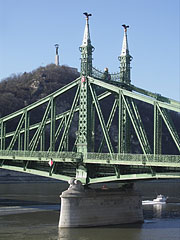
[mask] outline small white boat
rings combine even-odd
[[[166,203],[167,199],[168,198],[161,194],[159,195],[157,195],[156,199],[153,199],[153,202],[158,203]]]

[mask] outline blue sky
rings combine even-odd
[[[80,56],[79,47],[82,41],[85,23],[85,19],[82,13],[86,11],[92,13],[90,21],[90,28],[92,44],[95,48],[93,64],[96,68],[103,70],[107,66],[111,72],[115,72],[119,71],[119,64],[118,57],[121,51],[123,32],[122,24],[130,25],[128,33],[128,38],[130,53],[133,57],[132,66],[132,84],[137,86],[163,95],[180,101],[180,0],[93,0],[89,1],[83,0],[0,0],[0,79],[6,78],[12,74],[17,73],[29,72],[37,68],[54,62],[55,52],[54,44],[59,42],[60,48],[60,64],[68,65],[80,69]]]

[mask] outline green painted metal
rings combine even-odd
[[[18,111],[0,119],[0,166],[1,168],[30,173],[53,178],[60,179],[66,181],[73,177],[79,179],[85,184],[113,181],[121,181],[166,178],[180,178],[180,139],[178,126],[175,126],[171,118],[171,111],[180,112],[180,103],[176,101],[137,87],[131,84],[130,71],[130,63],[132,58],[129,52],[127,40],[127,26],[124,24],[124,34],[123,45],[120,57],[120,72],[115,74],[111,74],[107,71],[103,73],[92,66],[92,55],[94,48],[91,43],[89,27],[89,14],[86,14],[86,21],[83,40],[80,48],[81,54],[81,72],[79,78],[46,97]],[[144,126],[138,106],[137,101],[152,105],[154,109],[153,135],[153,143],[148,139],[147,132]],[[166,126],[169,133],[178,151],[178,155],[163,155],[162,152],[163,137],[162,136],[163,126]],[[58,99],[73,89],[75,93],[73,101],[69,109],[63,112],[58,113]],[[133,128],[142,150],[142,154],[133,154],[131,151],[131,136]],[[40,117],[41,120],[32,124],[33,111],[40,107],[45,111]],[[108,100],[110,96],[113,105],[108,114],[102,106],[101,101]],[[8,127],[13,120],[18,124],[14,130],[9,131]],[[101,128],[102,137],[97,142],[97,128]],[[116,135],[111,135],[115,120],[117,129]],[[73,125],[74,117],[77,119],[77,112],[79,117],[76,126]],[[50,159],[54,161],[51,168],[48,163]],[[114,137],[116,138],[117,146],[113,146]],[[71,134],[72,125],[76,132]],[[72,135],[76,136],[72,143]]]
[[[144,178],[145,179],[149,179],[158,177],[161,178],[170,178],[179,177],[180,173],[180,155],[160,155],[148,154],[148,161],[144,154],[122,154],[92,153],[87,153],[83,160],[83,156],[81,153],[67,152],[49,152],[45,151],[43,152],[15,151],[11,151],[5,150],[0,152],[0,161],[2,169],[12,169],[18,171],[26,172],[40,175],[53,177],[64,180],[61,173],[49,168],[48,165],[49,160],[52,159],[54,163],[54,165],[62,167],[61,164],[65,163],[80,164],[75,171],[74,168],[73,176],[79,177],[86,184],[88,175],[86,169],[82,164],[92,164],[100,166],[116,166],[121,168],[124,166],[131,166],[132,172],[121,174],[112,175],[111,171],[107,172],[109,176],[100,177],[88,178],[88,183],[109,181],[116,180],[128,180],[127,175],[129,178],[129,180],[136,179],[136,180]],[[133,168],[137,168],[141,166],[141,170],[146,167],[146,168],[153,167],[158,167],[163,168],[163,172],[147,173],[143,173],[133,172]],[[102,175],[102,171],[97,171],[96,174],[98,175]],[[26,166],[24,166],[24,159],[26,159]],[[53,170],[52,171],[49,176],[49,170]],[[37,169],[33,169],[36,164]],[[68,180],[71,177],[67,175]],[[9,166],[8,163],[12,163]]]
[[[162,118],[158,110],[157,104],[155,101],[154,106],[154,155],[158,155],[161,154],[162,144]]]
[[[110,154],[112,154],[114,152],[110,137],[108,133],[108,130],[105,124],[105,123],[101,109],[97,98],[95,90],[94,90],[90,84],[89,83],[89,87],[92,95],[93,100],[95,104],[96,110],[99,118],[100,124],[101,125],[105,140],[106,140],[106,143]]]
[[[1,125],[1,150],[4,150],[5,148],[5,142],[6,128],[6,122],[5,124],[2,120]]]
[[[93,77],[88,77],[90,83],[95,84],[93,85],[98,86],[110,91],[111,92],[115,93],[113,94],[118,94],[120,90],[122,91],[125,96],[141,101],[149,104],[154,105],[155,102],[159,104],[159,106],[165,109],[172,110],[170,111],[180,112],[180,108],[176,101],[176,104],[169,102],[162,102],[162,101],[147,97],[146,95],[140,95],[134,92],[132,92],[128,90],[126,90],[118,86],[117,82],[104,82],[98,79],[92,78]]]
[[[116,98],[113,104],[112,109],[113,110],[111,110],[107,124],[106,128],[107,126],[107,131],[109,132],[113,119],[118,105],[118,102]],[[103,136],[102,140],[99,147],[98,152],[102,152],[103,147],[105,143],[105,137]]]
[[[130,151],[130,144],[131,132],[130,134],[131,129],[130,124],[130,118],[129,116],[127,107],[125,102],[124,99],[122,91],[119,91],[119,126],[119,153],[129,153]]]
[[[3,167],[3,169],[10,170],[12,170],[20,172],[25,172],[31,174],[37,175],[39,176],[51,178],[59,180],[66,181],[68,182],[72,177],[59,174],[55,175],[57,174],[51,174],[50,172],[35,170],[37,169],[27,169],[25,168],[23,169],[19,167],[13,166],[9,166],[7,165]]]
[[[56,102],[54,98],[52,97],[50,101],[51,101],[51,118],[50,129],[51,127],[50,132],[50,146],[49,150],[51,151],[55,151],[55,126],[56,110]]]
[[[81,54],[81,73],[80,94],[80,98],[79,105],[80,103],[79,114],[79,121],[77,137],[77,151],[82,153],[85,154],[89,151],[93,151],[93,131],[94,121],[93,117],[94,115],[93,113],[92,98],[90,94],[90,90],[88,84],[88,80],[87,76],[91,76],[92,74],[92,53],[94,49],[94,48],[91,44],[90,34],[89,29],[89,16],[92,16],[88,14],[86,14],[86,21],[83,40],[80,48]]]
[[[45,131],[44,128],[40,137],[40,151],[45,151]],[[50,144],[51,144],[51,143],[50,142]],[[50,149],[50,148],[49,147],[49,149]]]
[[[69,128],[70,128],[74,113],[75,110],[78,102],[79,92],[79,87],[78,87],[75,95],[74,100],[72,104],[72,105],[67,121],[65,125],[64,131],[59,145],[58,150],[58,151],[62,151],[65,143],[66,138],[67,139]]]
[[[158,108],[158,109],[168,129],[179,151],[180,153],[180,139],[177,132],[171,119],[169,114],[168,113],[165,109],[161,109],[157,104]]]
[[[180,155],[158,155],[154,156],[154,154],[148,154],[148,160],[144,154],[122,154],[116,153],[112,154],[104,153],[87,153],[87,155],[83,157],[82,153],[68,152],[52,152],[42,151],[44,152],[38,151],[34,152],[26,151],[18,151],[14,150],[10,151],[8,150],[0,151],[0,160],[14,160],[23,162],[25,158],[29,161],[48,162],[51,158],[56,162],[76,162],[86,163],[111,165],[112,164],[122,165],[151,166],[157,166],[175,168],[180,168]]]
[[[24,132],[24,149],[26,152],[29,148],[28,149],[29,143],[29,124],[30,126],[29,119],[29,113],[26,109],[25,113],[25,117]],[[21,131],[20,132],[21,134]]]
[[[143,130],[143,126],[141,121],[136,114],[136,112],[134,113],[132,105],[131,106],[129,98],[125,98],[125,97],[126,96],[122,95],[123,100],[125,104],[127,110],[133,126],[138,139],[141,146],[142,150],[146,157],[150,152],[150,148],[149,144],[147,140],[147,136],[145,135],[145,131]],[[137,109],[136,110],[137,112]]]
[[[17,139],[20,133],[20,129],[21,129],[24,122],[25,114],[23,113],[21,117],[15,132],[7,149],[10,150],[12,149],[15,143],[15,142]]]
[[[107,177],[102,177],[97,178],[89,179],[89,184],[100,183],[105,182],[122,181],[134,181],[141,180],[156,179],[154,180],[163,179],[179,179],[180,177],[180,175],[178,171],[177,173],[173,174],[166,173],[160,174],[156,174],[155,176],[151,174],[132,174],[120,175],[117,177],[116,175]]]

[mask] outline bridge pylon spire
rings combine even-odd
[[[92,52],[94,51],[94,47],[91,44],[90,34],[89,27],[89,17],[93,15],[92,14],[88,14],[86,11],[84,14],[86,17],[86,22],[85,26],[83,39],[82,44],[80,48],[81,54],[81,75],[86,76],[91,76],[92,74]]]
[[[94,151],[93,150],[93,126],[94,118],[93,109],[94,107],[92,103],[92,98],[89,87],[88,82],[88,77],[92,75],[92,53],[94,49],[94,48],[91,44],[89,26],[89,17],[93,15],[86,13],[85,11],[84,15],[86,16],[86,21],[84,33],[83,40],[82,44],[80,48],[81,54],[81,65],[80,94],[79,107],[80,105],[79,114],[79,120],[77,136],[77,152],[81,152],[84,156],[88,152]]]
[[[84,46],[91,45],[90,35],[89,26],[89,17],[93,15],[92,14],[88,14],[86,11],[84,14],[86,17],[86,22],[84,31],[84,35],[82,44],[82,48]]]
[[[132,57],[129,53],[128,43],[127,36],[127,29],[130,27],[124,24],[122,25],[124,29],[124,34],[122,46],[121,54],[119,58],[120,62],[120,81],[124,83],[130,84],[131,81],[130,76],[130,68],[131,70],[130,63],[131,59],[132,61]]]
[[[121,96],[119,100],[119,137],[118,152],[121,153],[128,153],[131,151],[130,149],[131,143],[130,145],[131,132],[131,128],[130,119],[124,102],[122,96]],[[130,27],[127,25],[123,24],[124,31],[124,35],[123,40],[121,54],[119,57],[120,63],[120,82],[127,84],[130,84],[131,81],[130,76],[130,62],[132,59],[131,55],[129,53],[128,43],[127,36],[127,29]]]

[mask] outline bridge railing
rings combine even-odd
[[[122,154],[114,153],[116,154],[100,153],[88,153],[87,155],[87,159],[96,160],[98,161],[99,160],[112,161],[110,160],[121,162],[127,161],[128,162],[140,162],[144,163],[149,162],[159,162],[164,163],[162,162],[175,163],[180,163],[180,155],[157,155],[149,154],[146,156],[142,154]]]
[[[93,67],[92,68],[92,77],[99,78],[100,79],[104,79],[104,72],[101,71]],[[109,73],[110,79],[110,80],[115,81],[120,81],[120,72],[116,73]]]
[[[39,151],[32,151],[34,152],[27,151],[23,151],[9,150],[11,151],[5,150],[1,150],[0,152],[0,156],[3,157],[3,156],[6,157],[11,156],[15,158],[19,157],[24,158],[22,157],[29,158],[36,158],[41,159],[41,158],[45,159],[54,158],[59,158],[63,159],[68,158],[72,159],[77,158],[81,159],[81,153],[69,152],[57,152]]]
[[[112,154],[106,153],[87,153],[83,160],[82,155],[81,153],[71,152],[59,152],[37,151],[31,151],[33,152],[28,151],[6,150],[1,150],[0,153],[0,159],[9,159],[14,160],[12,159],[29,160],[48,160],[51,158],[55,160],[55,161],[67,159],[74,161],[75,160],[79,161],[84,160],[84,162],[91,163],[110,163],[121,164],[128,163],[128,165],[133,164],[151,164],[156,165],[153,163],[171,163],[176,164],[176,163],[180,164],[180,155],[156,155],[150,154],[146,155],[140,154],[120,154],[116,153]]]

